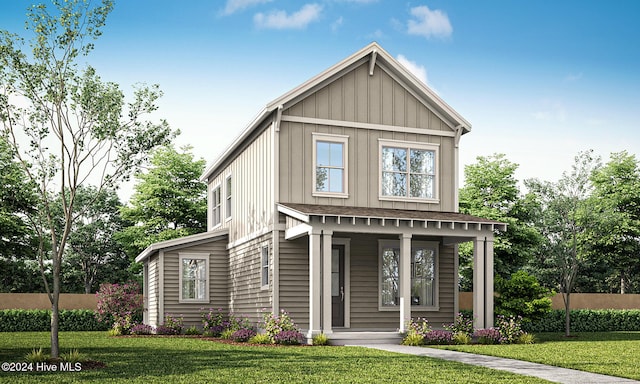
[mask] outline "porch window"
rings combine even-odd
[[[344,198],[348,197],[347,192],[347,187],[348,137],[341,135],[334,135],[313,133],[313,155],[314,159],[313,172],[313,196],[320,196],[339,197]]]
[[[421,201],[437,199],[438,146],[432,144],[386,140],[380,140],[380,199],[396,199]]]
[[[220,186],[213,189],[212,196],[212,227],[215,227],[221,224],[221,190]]]
[[[410,269],[411,305],[415,307],[437,307],[437,254],[438,244],[430,242],[412,242]],[[379,262],[380,268],[380,295],[379,305],[382,310],[399,309],[399,288],[400,284],[399,275],[399,265],[400,249],[398,241],[385,241],[380,243],[380,258]]]
[[[209,302],[209,254],[179,254],[179,290],[180,294],[179,298],[179,302]]]

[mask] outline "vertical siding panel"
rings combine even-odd
[[[393,81],[387,74],[382,71],[378,71],[377,73],[384,73],[381,77],[382,81],[382,101],[381,105],[382,115],[382,124],[389,125],[394,125],[394,86]]]
[[[368,85],[368,94],[364,96],[369,98],[368,108],[369,114],[368,120],[367,122],[375,124],[382,124],[382,117],[383,107],[382,109],[383,98],[382,91],[383,93],[381,71],[376,71],[373,77],[367,75]]]
[[[407,120],[406,113],[406,104],[405,100],[406,92],[404,88],[399,84],[393,81],[393,124],[397,126],[405,126]]]
[[[330,118],[329,111],[330,102],[329,97],[329,87],[325,87],[316,93],[316,114],[318,118],[328,119]]]
[[[355,93],[355,104],[356,108],[355,119],[359,122],[371,122],[370,113],[371,105],[370,107],[369,77],[363,66],[354,71]]]
[[[299,104],[304,105],[304,116],[307,117],[315,117],[317,116],[316,107],[316,93],[312,94],[301,103]]]
[[[338,79],[329,86],[330,109],[330,113],[331,119],[338,120],[344,120],[344,115],[343,111],[344,105],[344,91],[343,87],[344,87],[342,79]]]
[[[355,72],[349,72],[343,79],[343,92],[344,96],[343,105],[343,119],[347,121],[356,121],[356,96]]]

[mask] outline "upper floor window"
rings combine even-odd
[[[232,208],[232,178],[233,177],[229,176],[226,178],[225,187],[225,215],[226,219],[230,219],[232,214],[231,210]]]
[[[213,189],[212,196],[212,226],[215,227],[221,224],[221,189],[219,185]]]
[[[430,200],[437,199],[438,145],[413,142],[406,142],[386,140],[380,140],[380,197],[391,199]]]
[[[348,157],[348,136],[313,133],[313,138],[313,196],[347,197],[347,181],[348,171],[347,167]]]
[[[209,302],[209,254],[179,254],[179,292],[180,290],[179,302]]]

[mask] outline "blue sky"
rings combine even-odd
[[[519,180],[535,177],[552,182],[571,166],[578,151],[593,149],[607,161],[610,152],[626,150],[640,157],[640,28],[640,2],[634,0],[592,1],[431,0],[427,1],[371,0],[317,0],[301,1],[237,0],[217,1],[117,0],[94,52],[86,59],[105,80],[117,82],[127,89],[136,82],[158,83],[165,93],[159,114],[183,132],[176,142],[193,145],[195,154],[211,163],[267,103],[375,40],[406,65],[473,125],[472,132],[462,138],[461,165],[473,163],[476,156],[503,153],[520,167],[516,175]],[[23,34],[24,11],[32,0],[0,1],[0,28]]]

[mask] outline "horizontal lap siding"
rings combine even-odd
[[[164,309],[165,315],[183,315],[185,326],[201,325],[201,311],[203,307],[206,311],[210,308],[222,308],[225,313],[228,309],[229,296],[228,291],[228,254],[226,248],[226,240],[218,241],[164,253]],[[179,303],[179,253],[209,253],[210,280],[209,285],[209,303]],[[163,317],[159,322],[165,322]]]
[[[273,248],[271,244],[271,233],[237,246],[229,250],[230,259],[230,263],[228,287],[230,294],[229,308],[233,315],[247,317],[252,323],[257,325],[262,318],[263,309],[270,309],[272,305],[271,298],[271,289],[262,289],[261,280],[261,254],[263,246],[268,246],[270,258],[272,261]],[[270,270],[270,279],[272,274]]]
[[[294,321],[300,328],[304,329],[308,328],[309,308],[309,276],[308,237],[303,237],[292,241],[284,240],[282,232],[281,236],[279,260],[279,302],[280,308],[288,312]]]
[[[378,264],[379,260],[378,241],[379,237],[372,235],[354,235],[351,239],[351,291],[351,328],[357,328],[371,329],[380,328],[397,329],[399,325],[399,311],[382,311],[378,310],[379,280]],[[440,311],[412,311],[412,317],[422,317],[427,318],[434,328],[439,328],[444,323],[449,323],[453,321],[454,301],[454,271],[453,246],[440,246],[439,255],[439,299]],[[391,237],[394,241],[398,237]]]
[[[148,321],[149,325],[156,326],[159,324],[158,317],[158,307],[159,303],[158,300],[159,296],[158,273],[158,255],[156,254],[149,258],[148,275],[147,299],[148,317]]]

